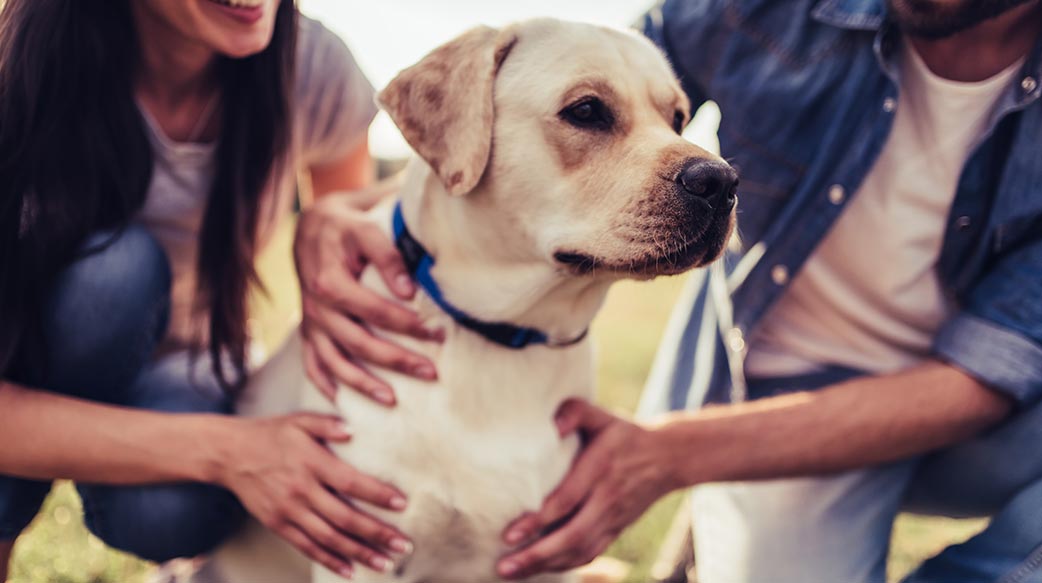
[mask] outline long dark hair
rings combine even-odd
[[[129,0],[0,0],[0,197],[0,374],[9,369],[15,358],[41,353],[36,323],[55,276],[76,257],[88,233],[123,228],[142,207],[151,178],[152,155],[143,120],[133,97],[139,50]],[[280,0],[272,43],[261,53],[242,59],[220,58],[217,66],[223,105],[220,136],[216,150],[217,169],[203,223],[198,264],[199,300],[209,309],[209,351],[215,372],[227,389],[238,385],[246,373],[246,297],[250,286],[258,281],[253,265],[261,196],[289,148],[292,84],[298,14],[293,0]]]

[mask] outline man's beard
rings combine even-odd
[[[934,0],[887,0],[889,13],[896,24],[906,35],[934,39],[945,38],[972,27],[986,20],[996,17],[1010,9],[1034,0],[963,0],[956,2],[949,2]]]

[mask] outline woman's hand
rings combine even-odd
[[[546,500],[539,512],[527,514],[514,521],[504,532],[506,544],[515,545],[539,537],[524,548],[500,560],[496,568],[502,577],[518,579],[549,571],[565,571],[589,562],[598,556],[655,501],[680,485],[671,475],[667,449],[660,443],[656,433],[615,416],[585,401],[569,400],[559,409],[556,421],[562,436],[579,430],[588,442],[566,478]],[[545,531],[566,517],[565,522],[550,532]]]
[[[395,404],[394,393],[389,385],[367,371],[363,363],[371,363],[426,380],[436,380],[435,366],[428,359],[375,336],[366,327],[372,326],[428,340],[439,340],[442,333],[425,329],[419,316],[411,310],[361,285],[358,277],[369,263],[376,267],[389,289],[403,300],[411,299],[416,290],[396,248],[381,229],[354,207],[349,194],[331,194],[322,198],[301,215],[293,251],[302,288],[304,356],[308,377],[332,400],[339,381],[388,406]]]
[[[385,573],[393,566],[388,553],[408,554],[413,546],[401,532],[354,508],[344,497],[361,501],[393,511],[403,511],[407,501],[401,492],[357,471],[339,459],[324,446],[322,442],[342,442],[351,439],[341,420],[332,416],[301,413],[266,419],[228,418],[233,425],[222,445],[223,457],[215,481],[234,492],[249,512],[267,527],[288,541],[311,559],[346,577],[351,576],[353,561]]]

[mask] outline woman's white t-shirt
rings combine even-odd
[[[376,112],[373,89],[342,40],[319,22],[300,16],[297,65],[293,103],[293,131],[289,154],[262,199],[258,228],[260,249],[268,242],[282,220],[290,216],[297,191],[297,175],[300,170],[333,162],[343,158],[361,141]],[[199,249],[199,236],[215,171],[215,143],[177,143],[168,138],[148,112],[142,108],[147,133],[153,149],[153,174],[144,206],[137,219],[156,237],[168,256],[173,276],[169,326],[164,346],[169,347],[199,346],[206,341],[207,312],[196,304],[196,266]]]

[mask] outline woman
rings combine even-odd
[[[5,0],[0,17],[0,409],[0,580],[5,573],[14,539],[33,518],[55,477],[77,480],[89,529],[111,545],[157,561],[207,552],[237,526],[244,509],[328,568],[349,575],[354,561],[379,569],[389,567],[388,555],[409,549],[404,535],[345,504],[338,493],[397,511],[407,504],[401,493],[336,461],[321,442],[350,438],[339,419],[304,414],[268,419],[238,419],[223,415],[247,372],[246,295],[256,278],[253,258],[291,209],[297,174],[307,174],[320,201],[301,222],[296,249],[302,281],[322,283],[305,288],[309,361],[315,375],[326,374],[319,355],[329,355],[329,336],[344,326],[327,316],[328,258],[343,258],[340,240],[357,201],[342,193],[365,186],[372,172],[364,132],[374,113],[371,88],[343,44],[318,23],[301,18],[290,0],[109,0]],[[417,321],[402,309],[392,314],[396,322],[418,332]],[[381,256],[387,273],[404,273],[393,253]]]

